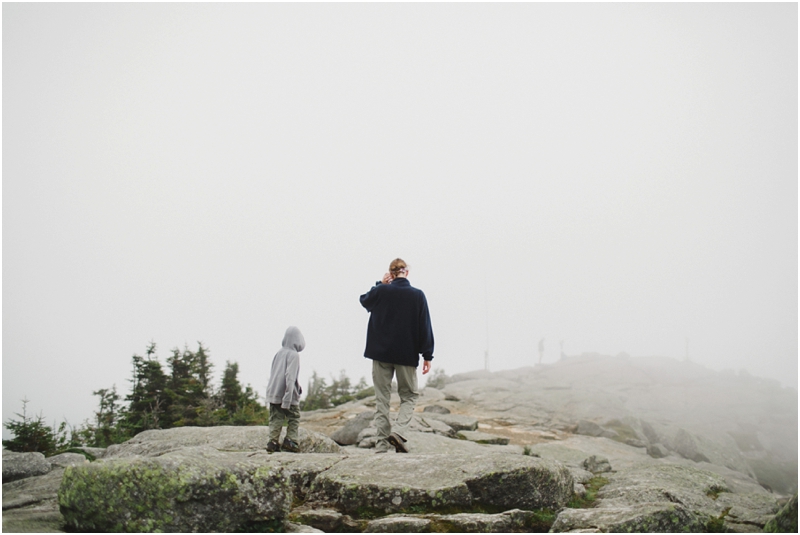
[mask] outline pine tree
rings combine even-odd
[[[10,420],[5,423],[5,427],[14,434],[14,438],[10,440],[2,440],[3,446],[11,451],[20,452],[40,452],[46,455],[52,455],[56,449],[56,437],[52,428],[44,423],[44,418],[41,414],[35,418],[29,418],[27,415],[27,404],[30,400],[22,399],[23,409],[22,414],[16,413],[22,420]]]
[[[121,428],[120,415],[119,397],[115,385],[110,389],[101,389],[92,393],[99,398],[99,409],[95,413],[96,425],[94,429],[94,433],[93,445],[97,447],[104,447],[121,442],[125,439]]]
[[[144,430],[167,427],[164,416],[169,408],[170,402],[166,392],[167,384],[167,378],[155,354],[155,344],[151,343],[148,347],[145,358],[136,355],[132,357],[133,367],[132,388],[131,393],[125,398],[129,405],[124,412],[122,424],[128,436],[133,436]]]
[[[239,370],[238,363],[226,361],[226,367],[224,371],[220,391],[220,395],[224,409],[226,410],[228,415],[234,414],[238,409],[242,392],[242,388],[238,378],[238,374]]]

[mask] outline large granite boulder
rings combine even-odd
[[[288,474],[279,466],[254,460],[245,453],[223,453],[207,446],[182,448],[156,457],[125,457],[98,461],[87,465],[66,468],[58,497],[61,512],[69,529],[81,531],[117,531],[228,532],[259,530],[281,526],[290,509],[293,495]]]
[[[468,511],[477,506],[501,511],[514,508],[527,509],[556,509],[564,506],[572,496],[574,482],[570,471],[560,463],[526,456],[488,453],[468,456],[442,453],[423,456],[388,454],[346,458],[318,476],[312,485],[307,498],[308,502],[322,504],[356,516],[410,512],[434,512],[444,509],[450,510],[454,508]]]
[[[109,446],[102,459],[109,459],[136,456],[156,456],[189,447],[207,446],[220,451],[264,451],[269,440],[269,429],[264,426],[220,426],[216,427],[182,427],[163,430],[151,430],[142,432],[123,444]],[[306,453],[335,453],[340,451],[340,447],[328,437],[301,427],[299,431],[299,439],[300,451]]]
[[[20,453],[3,450],[2,463],[3,472],[2,479],[3,484],[17,480],[47,474],[51,469],[51,464],[47,461],[42,453],[36,452],[28,452]]]

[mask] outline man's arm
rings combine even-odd
[[[429,310],[425,296],[422,293],[421,298],[419,324],[419,336],[420,344],[419,351],[422,355],[424,360],[428,362],[434,358],[433,354],[434,350],[434,339]]]
[[[366,293],[360,296],[360,303],[369,313],[377,302],[378,294],[378,288],[383,284],[388,284],[392,279],[390,274],[386,272],[381,281],[376,281],[375,285]]]

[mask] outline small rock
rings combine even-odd
[[[582,484],[586,483],[595,477],[593,473],[589,471],[574,467],[568,467],[575,481]]]
[[[371,425],[375,414],[373,410],[360,413],[350,420],[342,427],[333,433],[330,438],[340,445],[350,445],[357,444],[360,432]]]
[[[685,458],[698,462],[709,462],[709,458],[701,452],[694,437],[690,433],[683,429],[678,429],[673,440],[673,444],[675,451]]]
[[[663,458],[668,456],[670,452],[664,445],[659,443],[655,444],[647,445],[647,452],[650,457],[657,458]]]
[[[605,428],[594,422],[587,420],[579,420],[575,433],[577,434],[595,437],[615,438],[619,435],[615,432]]]
[[[323,531],[306,525],[298,524],[291,522],[285,522],[284,528],[286,533],[326,533]]]
[[[445,407],[438,405],[429,405],[424,408],[423,411],[425,413],[450,414],[451,411]]]
[[[427,519],[400,515],[393,515],[368,522],[366,532],[406,533],[417,533],[430,532],[431,520]]]
[[[417,416],[412,421],[409,430],[423,432],[430,432],[445,436],[452,438],[456,438],[456,433],[454,429],[445,423],[435,418]]]
[[[343,519],[343,515],[337,511],[325,508],[319,509],[299,508],[292,511],[292,519],[297,522],[325,532],[336,532],[342,525]]]
[[[583,461],[583,467],[590,472],[594,474],[603,473],[612,471],[611,464],[607,458],[593,455]]]
[[[477,431],[479,421],[475,418],[470,416],[458,414],[444,414],[432,413],[428,414],[426,413],[424,418],[431,418],[439,420],[447,425],[457,432],[462,430],[471,431]]]

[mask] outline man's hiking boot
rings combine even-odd
[[[387,439],[390,444],[395,447],[395,451],[398,453],[408,453],[408,448],[403,444],[408,441],[400,435],[394,432],[389,435]]]
[[[281,450],[284,451],[296,453],[300,452],[299,444],[287,437],[285,437],[283,442],[281,446]]]
[[[269,453],[279,452],[281,451],[281,447],[277,440],[270,440],[267,445],[266,450]]]

